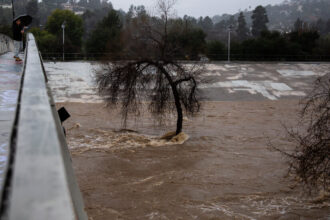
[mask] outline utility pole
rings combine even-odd
[[[231,47],[230,49],[231,43],[231,33],[232,25],[230,25],[228,29],[229,33],[228,31],[228,62],[230,62],[230,51]]]
[[[63,31],[62,30],[63,34],[63,62],[65,59],[64,52],[65,52],[64,48],[65,42],[65,29],[66,21],[64,21],[61,26]]]

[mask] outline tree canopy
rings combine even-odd
[[[212,60],[222,60],[226,59],[226,53],[227,51],[225,46],[222,42],[218,41],[211,41],[207,43],[207,57],[211,59]]]
[[[242,11],[239,15],[238,20],[238,24],[237,29],[236,31],[238,36],[241,41],[244,40],[246,40],[248,36],[249,32],[243,12]]]
[[[50,53],[54,54],[63,52],[63,45],[62,37],[63,31],[61,26],[65,21],[65,53],[77,53],[81,52],[82,45],[83,25],[81,17],[77,16],[73,12],[66,10],[61,10],[57,9],[49,16],[47,21],[46,28],[43,30],[36,27],[31,29],[31,31],[35,36],[38,43],[39,50],[46,56]]]
[[[118,59],[120,56],[120,52],[122,49],[121,39],[122,31],[122,23],[117,12],[115,10],[111,10],[108,14],[102,21],[98,23],[96,28],[93,31],[86,44],[86,49],[88,53],[98,53],[103,56],[107,53],[111,53],[112,57]]]
[[[251,18],[252,18],[253,23],[252,26],[252,34],[255,38],[256,37],[260,36],[261,32],[267,30],[268,30],[267,25],[268,21],[269,22],[266,10],[263,6],[257,6],[254,10]]]
[[[68,39],[68,44],[72,45],[72,51],[80,51],[82,45],[83,27],[83,22],[81,17],[76,15],[71,11],[66,10],[62,10],[56,9],[48,18],[46,25],[46,30],[50,33],[56,36],[61,36],[62,32],[61,24],[62,25],[65,21],[65,35],[67,41]]]
[[[159,17],[144,16],[136,19],[137,29],[132,29],[129,34],[131,39],[134,42],[132,52],[139,54],[134,61],[109,62],[106,67],[97,74],[97,80],[99,92],[109,104],[116,104],[120,103],[122,108],[122,115],[125,123],[130,112],[138,116],[141,104],[143,100],[150,101],[149,109],[157,117],[176,110],[177,116],[177,123],[175,135],[181,133],[183,124],[183,109],[188,114],[193,114],[199,111],[200,106],[197,96],[197,78],[201,70],[200,65],[194,65],[188,66],[181,63],[175,58],[176,51],[180,50],[180,39],[170,39],[169,34],[172,28],[180,24],[173,22],[170,17],[170,13],[174,3],[169,0],[158,0],[158,8],[161,13]],[[184,31],[184,26],[180,29]]]

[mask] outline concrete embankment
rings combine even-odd
[[[14,46],[13,45],[13,40],[9,37],[5,35],[1,34],[0,35],[0,54],[7,53],[5,52],[13,51]]]

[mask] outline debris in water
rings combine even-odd
[[[320,190],[319,196],[313,200],[313,203],[323,203],[325,201],[330,200],[330,192],[328,191],[326,191],[322,190],[321,192]]]
[[[80,123],[75,123],[77,124],[73,124],[75,125],[67,130],[70,130],[76,129],[82,127]]]
[[[173,138],[176,134],[176,132],[174,131],[170,132],[169,132],[165,134],[161,137],[159,138],[162,139],[169,140]]]
[[[172,138],[170,141],[173,143],[178,144],[182,144],[187,140],[189,139],[189,136],[183,132],[180,133]]]

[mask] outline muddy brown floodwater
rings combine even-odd
[[[138,119],[129,121],[129,130],[121,130],[120,115],[116,109],[106,109],[104,104],[70,103],[57,103],[58,107],[65,106],[72,116],[65,124],[68,142],[71,152],[75,171],[84,199],[87,212],[91,220],[124,219],[279,219],[330,219],[329,197],[323,194],[310,196],[304,192],[294,178],[287,175],[287,165],[285,159],[277,152],[271,151],[267,145],[269,140],[276,146],[289,150],[294,146],[288,142],[281,123],[291,126],[295,124],[299,107],[297,100],[278,100],[280,101],[222,102],[204,102],[202,111],[194,118],[185,118],[184,131],[190,137],[183,144],[163,142],[156,137],[175,129],[175,117],[168,118],[167,125],[158,126],[147,113]]]

